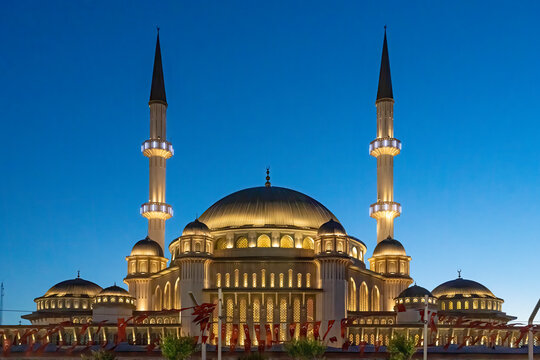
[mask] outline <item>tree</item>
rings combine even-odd
[[[409,339],[403,335],[397,333],[390,341],[387,350],[390,354],[390,360],[410,360],[416,351],[414,339]]]
[[[305,360],[322,359],[323,356],[326,350],[326,346],[321,342],[317,340],[311,339],[301,339],[299,340],[293,340],[288,343],[284,343],[285,350],[291,358],[301,360]]]
[[[84,360],[114,360],[116,359],[116,355],[114,353],[101,349],[100,350],[91,352],[91,355],[83,355],[80,357]]]
[[[168,336],[164,338],[161,347],[162,355],[169,360],[184,360],[189,358],[195,351],[196,345],[192,337],[186,336],[178,338],[174,336]]]

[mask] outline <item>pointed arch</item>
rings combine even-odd
[[[261,235],[260,235],[257,240],[257,247],[260,247],[267,248],[271,247],[271,240],[269,236],[265,234]]]
[[[171,287],[170,282],[167,282],[164,288],[163,304],[163,308],[168,310],[171,309]]]
[[[368,288],[365,282],[362,282],[362,283],[360,287],[360,306],[359,311],[369,311],[369,293]]]
[[[179,309],[181,308],[180,299],[180,288],[179,290],[180,283],[179,285],[180,280],[181,279],[177,278],[174,289],[174,307],[175,309]]]
[[[155,290],[154,295],[154,302],[153,306],[155,311],[160,311],[162,310],[162,306],[163,294],[161,289],[159,285],[158,285]]]
[[[285,235],[281,238],[280,243],[280,247],[283,248],[294,248],[294,241],[292,237],[288,235]]]
[[[379,290],[377,286],[375,286],[372,288],[371,299],[371,310],[374,311],[379,311],[381,310],[380,301],[380,294]]]
[[[349,291],[348,302],[348,311],[356,311],[357,309],[357,291],[356,284],[355,280],[351,277],[349,280],[348,293]]]

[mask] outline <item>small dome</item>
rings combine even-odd
[[[338,222],[331,218],[331,219],[320,226],[318,230],[318,236],[333,235],[338,235],[345,236],[347,235],[345,230],[343,226]]]
[[[436,287],[432,292],[434,296],[439,297],[452,297],[458,295],[464,295],[476,297],[487,297],[496,298],[494,294],[485,286],[475,281],[464,279],[460,277],[459,278],[444,283]]]
[[[389,237],[388,238],[378,243],[373,252],[373,256],[392,255],[403,256],[407,256],[404,248],[402,244],[398,241]]]
[[[137,242],[132,249],[131,256],[137,255],[152,256],[158,256],[163,257],[164,255],[163,250],[159,244],[153,240],[148,237]]]
[[[182,236],[197,235],[207,236],[211,236],[210,231],[208,227],[205,223],[201,222],[197,219],[194,220],[194,221],[187,224],[183,231]]]
[[[119,287],[120,286],[113,285],[102,290],[99,294],[100,295],[119,296],[131,296],[128,291],[123,288]]]
[[[409,287],[400,293],[397,298],[423,297],[426,295],[430,296],[428,297],[433,297],[433,294],[426,289],[422,287],[416,285],[412,285],[414,286]]]
[[[100,286],[92,282],[83,279],[79,277],[61,282],[55,285],[48,290],[44,296],[45,297],[93,297],[99,293],[102,289]]]

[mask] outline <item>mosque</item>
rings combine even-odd
[[[479,282],[458,277],[444,282],[431,291],[415,284],[410,272],[411,257],[406,253],[406,241],[400,242],[394,236],[394,221],[402,212],[401,204],[395,201],[393,189],[393,162],[402,149],[402,143],[394,136],[393,115],[394,104],[387,39],[385,31],[376,103],[376,137],[369,145],[369,153],[377,160],[377,198],[369,207],[369,214],[377,222],[377,244],[371,251],[361,239],[346,231],[346,226],[325,206],[313,198],[295,190],[272,185],[268,170],[264,186],[242,189],[218,200],[198,218],[186,225],[181,234],[165,246],[165,223],[173,214],[173,209],[166,201],[166,163],[174,154],[173,145],[167,140],[166,125],[167,106],[159,34],[157,39],[149,104],[150,112],[150,137],[141,145],[141,152],[149,161],[149,198],[140,208],[141,215],[148,220],[148,234],[143,240],[135,241],[126,259],[125,289],[116,285],[104,288],[80,277],[58,283],[35,299],[36,311],[22,317],[36,326],[69,322],[74,329],[56,334],[56,342],[114,341],[117,319],[144,314],[144,320],[136,326],[128,325],[128,340],[134,344],[148,344],[154,337],[169,334],[199,334],[190,312],[176,310],[193,305],[193,297],[201,302],[216,302],[219,288],[223,293],[223,310],[227,345],[230,340],[233,324],[261,324],[279,324],[279,338],[285,342],[291,338],[288,323],[338,322],[343,318],[354,319],[347,328],[346,339],[353,343],[385,344],[396,331],[406,332],[410,336],[421,337],[423,325],[418,310],[426,306],[448,318],[461,316],[494,323],[506,323],[516,318],[504,313],[502,307],[504,301]],[[472,329],[457,329],[439,320],[437,342],[459,343]],[[497,333],[496,344],[510,346],[518,333],[506,339]],[[334,326],[329,333],[340,339],[339,326]],[[480,333],[479,343],[488,344],[487,334]],[[243,345],[245,336],[241,331],[238,344]],[[211,330],[219,334],[217,323]],[[309,328],[308,336],[313,336],[313,328]],[[299,326],[292,336],[299,336]],[[217,312],[212,319],[217,322]]]

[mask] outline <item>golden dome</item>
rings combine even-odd
[[[438,286],[432,291],[433,295],[439,298],[442,297],[448,297],[461,296],[465,295],[471,297],[489,297],[496,298],[494,294],[485,286],[477,282],[459,277],[459,278],[444,283]]]
[[[159,244],[153,240],[148,237],[137,242],[133,247],[130,256],[140,255],[145,256],[158,256],[163,257],[164,255],[163,250]]]
[[[199,220],[207,225],[210,229],[215,230],[232,228],[261,227],[308,228],[306,229],[316,230],[330,219],[337,221],[336,217],[325,207],[321,203],[306,195],[290,189],[279,187],[270,186],[268,187],[255,187],[242,190],[229,195],[215,203],[200,216]]]
[[[114,285],[113,285],[102,290],[98,295],[102,296],[103,295],[112,296],[131,297],[130,293],[126,290],[118,286]]]
[[[407,256],[404,248],[402,244],[398,241],[389,237],[388,238],[378,243],[373,252],[373,256],[381,256],[385,255],[394,256]]]
[[[187,224],[183,231],[182,236],[198,235],[205,236],[211,236],[210,231],[208,227],[205,223],[201,222],[197,219],[194,219],[196,220]]]
[[[93,297],[99,293],[102,289],[100,286],[92,282],[83,279],[79,277],[74,279],[64,281],[57,284],[52,287],[45,293],[44,297]]]
[[[319,227],[318,232],[318,236],[332,235],[345,236],[347,235],[345,230],[343,226],[338,222],[333,220],[334,219],[331,219]]]

